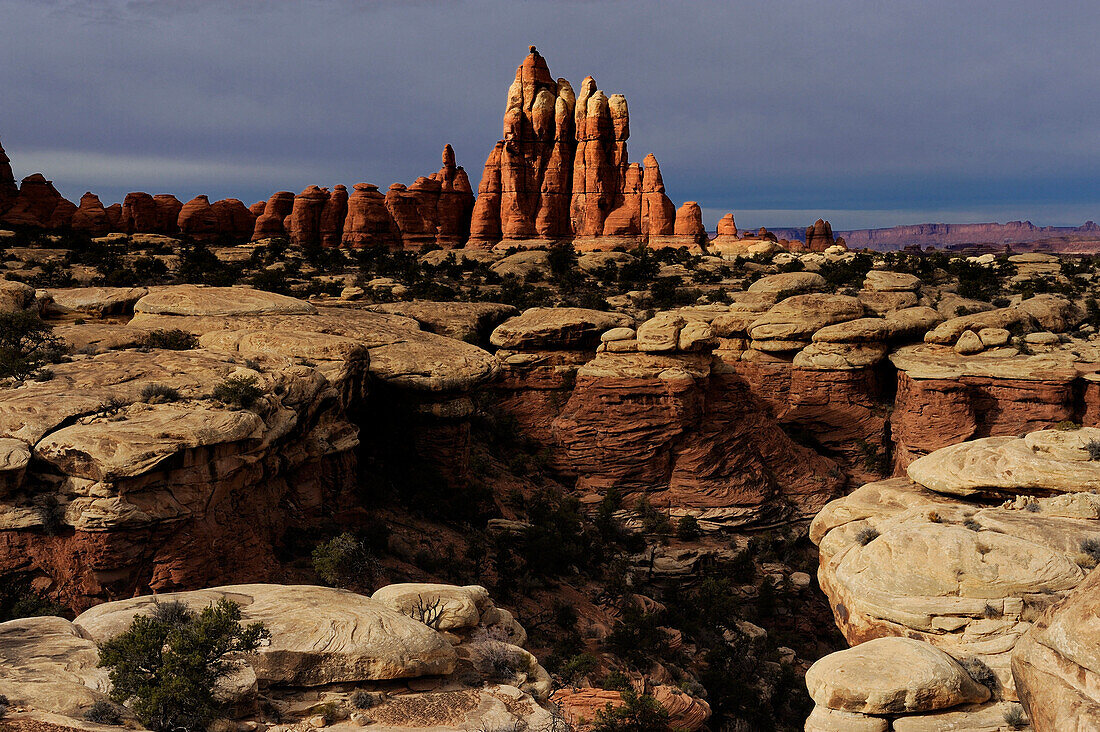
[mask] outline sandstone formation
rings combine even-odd
[[[153,196],[157,209],[157,226],[156,233],[172,234],[178,231],[178,220],[183,204],[175,196],[168,194],[157,194]]]
[[[0,145],[0,215],[3,215],[14,203],[19,194],[19,190],[14,177],[9,158],[4,151],[2,145]]]
[[[333,191],[326,201],[321,216],[320,229],[322,246],[328,248],[337,247],[341,245],[345,223],[348,211],[348,194],[345,185],[336,185]]]
[[[288,191],[283,191],[272,194],[265,206],[264,213],[256,219],[252,240],[257,241],[269,238],[288,235],[283,221],[291,214],[294,203],[294,194]]]
[[[72,215],[71,225],[74,229],[86,232],[93,236],[100,236],[107,233],[111,228],[110,222],[102,204],[97,196],[87,191],[81,198],[78,210]]]
[[[218,218],[206,195],[201,195],[195,197],[183,206],[178,216],[177,225],[180,232],[197,240],[208,240],[216,237],[218,230]]]
[[[51,223],[51,217],[62,198],[53,186],[42,174],[36,173],[24,178],[21,183],[18,197],[15,202],[4,215],[3,220],[6,224],[45,227]],[[69,221],[65,221],[63,225],[68,225]]]
[[[254,230],[255,218],[247,207],[238,199],[231,198],[216,201],[211,204],[216,220],[216,232],[221,237],[227,237],[233,241],[242,241],[247,239]]]
[[[160,227],[157,204],[154,198],[145,192],[130,192],[124,198],[119,228],[124,232],[129,234],[138,233],[164,233]]]
[[[812,522],[810,536],[822,551],[818,582],[831,601],[837,625],[854,648],[819,660],[806,679],[820,711],[815,711],[814,729],[826,729],[832,711],[872,716],[859,722],[870,729],[878,718],[905,714],[891,722],[893,729],[930,729],[947,721],[934,710],[982,701],[987,695],[974,681],[987,688],[994,703],[1025,702],[1036,730],[1057,729],[1074,714],[1091,715],[1097,694],[1081,683],[1087,671],[1072,672],[1049,648],[1068,648],[1087,636],[1089,624],[1074,616],[1062,598],[1088,596],[1091,584],[1083,580],[1096,561],[1082,549],[1100,541],[1100,499],[1085,490],[1100,472],[1084,448],[1100,430],[1035,431],[1022,438],[992,438],[962,443],[932,453],[910,465],[910,477],[871,483],[828,505]],[[896,635],[920,655],[945,654],[960,664],[950,682],[946,677],[930,683],[896,651],[880,654],[876,646]],[[977,725],[995,713],[973,705],[955,712],[959,724]],[[999,507],[976,502],[978,487],[1009,500]],[[1037,702],[1042,693],[1050,694],[1049,708]],[[1079,477],[1064,474],[1071,465],[1078,465]],[[880,685],[887,678],[894,680],[893,691]],[[944,698],[965,686],[973,691]],[[1045,630],[1060,623],[1058,633]]]
[[[625,97],[600,91],[592,77],[586,77],[577,91],[564,79],[553,80],[544,58],[534,48],[518,69],[507,100],[502,137],[487,158],[472,213],[468,246],[486,248],[574,239],[577,250],[609,249],[616,245],[634,246],[654,235],[665,236],[674,234],[675,210],[665,194],[656,160],[650,154],[642,165],[628,163],[626,144],[629,134],[629,114]],[[683,213],[683,242],[706,238],[695,230],[702,227],[694,215],[697,208]]]
[[[367,246],[380,246],[384,248],[397,248],[400,244],[399,232],[385,203],[385,198],[375,185],[361,183],[354,185],[354,190],[347,202],[347,215],[343,226],[342,241],[343,245],[350,248],[361,248]]]
[[[329,197],[327,190],[323,190],[315,185],[310,185],[294,198],[290,214],[291,224],[287,233],[291,243],[301,247],[315,247],[321,245],[321,226],[323,213]]]
[[[460,624],[451,623],[445,632],[382,601],[336,589],[303,585],[248,584],[133,598],[99,605],[70,622],[58,617],[39,617],[0,623],[0,655],[5,667],[0,686],[9,704],[7,724],[59,723],[83,728],[85,715],[96,702],[104,702],[112,686],[105,669],[97,668],[97,644],[125,630],[135,616],[149,613],[158,603],[179,602],[197,611],[223,598],[240,604],[244,622],[262,621],[271,634],[271,642],[240,659],[229,682],[218,688],[229,704],[222,713],[237,717],[240,724],[256,727],[261,719],[300,723],[305,728],[316,728],[317,699],[324,699],[338,728],[350,729],[374,722],[388,729],[441,728],[482,728],[499,724],[543,729],[554,720],[550,709],[544,706],[551,689],[549,676],[522,646],[526,634],[507,612],[496,607],[483,588],[442,585],[395,585],[378,590],[383,596],[395,597],[414,589],[420,597],[477,597]],[[486,653],[513,655],[517,661],[505,677],[478,661]],[[128,727],[144,729],[127,709],[119,708]],[[262,708],[255,705],[259,689],[269,700]],[[506,630],[514,633],[514,640],[497,640]],[[366,711],[360,697],[372,700]]]
[[[306,507],[324,505],[347,477],[359,431],[348,415],[374,388],[418,394],[403,407],[420,426],[414,434],[424,454],[450,471],[464,472],[468,449],[469,391],[498,372],[497,360],[475,346],[422,331],[413,319],[359,310],[320,310],[302,301],[246,288],[163,287],[137,301],[129,328],[137,335],[152,330],[182,328],[202,336],[200,349],[189,351],[110,351],[55,366],[53,380],[3,391],[0,407],[0,435],[39,450],[41,471],[28,469],[4,498],[0,528],[7,548],[0,559],[0,572],[44,577],[57,596],[79,608],[102,598],[130,594],[139,586],[163,591],[203,583],[262,577],[274,566],[270,548],[294,517],[268,509],[287,499]],[[265,395],[248,411],[231,411],[209,399],[209,389],[230,375],[255,379]],[[57,474],[66,483],[54,516],[43,512],[42,480]],[[162,404],[142,403],[142,389],[154,383],[178,390],[181,400]],[[92,556],[75,564],[70,552],[45,549],[58,541],[86,546]],[[57,519],[66,528],[62,535],[42,536],[42,521]],[[104,328],[91,323],[70,328],[70,333]],[[55,300],[79,307],[79,300],[59,293]],[[210,541],[223,548],[212,558]]]
[[[814,224],[806,229],[805,238],[805,247],[806,251],[815,252],[823,252],[836,243],[834,239],[832,230],[830,224],[822,219],[818,219]]]

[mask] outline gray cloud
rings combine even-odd
[[[1093,2],[990,0],[885,3],[866,0],[779,2],[452,0],[437,2],[322,0],[97,0],[90,2],[0,0],[0,45],[15,62],[0,64],[0,135],[19,175],[42,169],[70,199],[90,188],[115,201],[131,189],[239,197],[250,202],[277,190],[369,180],[383,186],[434,171],[444,142],[451,142],[474,180],[500,129],[505,91],[529,43],[538,45],[554,74],[577,82],[590,73],[606,91],[626,93],[632,114],[631,158],[656,153],[674,201],[699,200],[711,221],[727,209],[751,224],[804,225],[816,210],[831,212],[837,229],[877,224],[896,211],[898,221],[1032,218],[1041,223],[1078,223],[1100,200],[1100,48],[1095,43],[1100,24]]]

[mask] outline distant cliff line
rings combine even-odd
[[[923,248],[933,246],[940,248],[973,244],[1022,244],[1050,240],[1051,248],[1072,248],[1071,243],[1075,240],[1100,241],[1100,226],[1091,220],[1078,227],[1037,226],[1028,221],[1012,221],[1004,224],[994,223],[952,224],[932,223],[882,228],[835,231],[834,235],[843,237],[851,249],[866,248],[883,251],[900,249],[912,245],[919,245]],[[779,238],[803,240],[805,235],[804,229],[771,228]]]

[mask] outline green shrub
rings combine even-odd
[[[676,532],[677,538],[686,541],[697,539],[701,536],[702,532],[697,519],[691,515],[685,515],[679,519]]]
[[[106,700],[101,699],[95,702],[88,710],[85,714],[85,719],[94,723],[106,725],[121,725],[123,718],[121,712],[117,706]]]
[[[158,329],[150,332],[143,336],[139,342],[142,347],[169,350],[187,350],[195,348],[198,344],[198,338],[193,334],[179,329],[163,330]]]
[[[669,729],[669,713],[653,696],[638,694],[631,689],[627,689],[620,692],[624,704],[614,708],[610,703],[603,709],[597,712],[591,732],[664,732]]]
[[[224,598],[197,613],[178,602],[156,604],[151,614],[135,616],[127,630],[100,645],[99,666],[108,669],[112,685],[111,698],[131,707],[143,724],[158,732],[178,729],[201,730],[215,718],[220,706],[213,693],[218,682],[235,672],[238,663],[230,659],[232,654],[255,651],[270,634],[260,622],[242,626],[240,605]]]
[[[372,582],[378,569],[378,562],[367,544],[351,533],[344,533],[315,547],[312,553],[313,566],[317,574],[326,584],[343,587]]]
[[[571,657],[560,666],[557,673],[558,677],[566,684],[574,684],[579,682],[590,675],[598,666],[599,662],[598,658],[589,653],[580,653]]]
[[[59,362],[63,351],[62,342],[52,334],[52,327],[41,319],[37,313],[29,311],[18,311],[14,312],[0,312],[0,378],[26,379],[32,377],[46,364]]]
[[[262,389],[257,386],[257,377],[250,375],[229,377],[213,389],[212,396],[215,400],[238,409],[246,409],[252,406],[263,394]]]
[[[141,401],[145,403],[166,403],[178,401],[180,397],[178,390],[165,384],[155,383],[149,383],[142,387],[140,394]]]

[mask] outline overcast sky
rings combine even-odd
[[[276,190],[367,181],[384,187],[438,170],[441,147],[449,141],[476,186],[486,155],[499,137],[507,88],[530,43],[538,46],[554,74],[577,84],[590,73],[603,91],[625,93],[631,111],[631,159],[656,154],[673,201],[699,200],[711,228],[722,212],[733,211],[740,225],[804,226],[823,215],[838,229],[936,221],[958,222],[1025,219],[1041,224],[1072,225],[1100,217],[1100,10],[1096,0],[844,0],[768,1],[576,0],[0,0],[0,137],[18,177],[41,170],[72,201],[90,189],[110,204],[132,190],[259,200]]]

